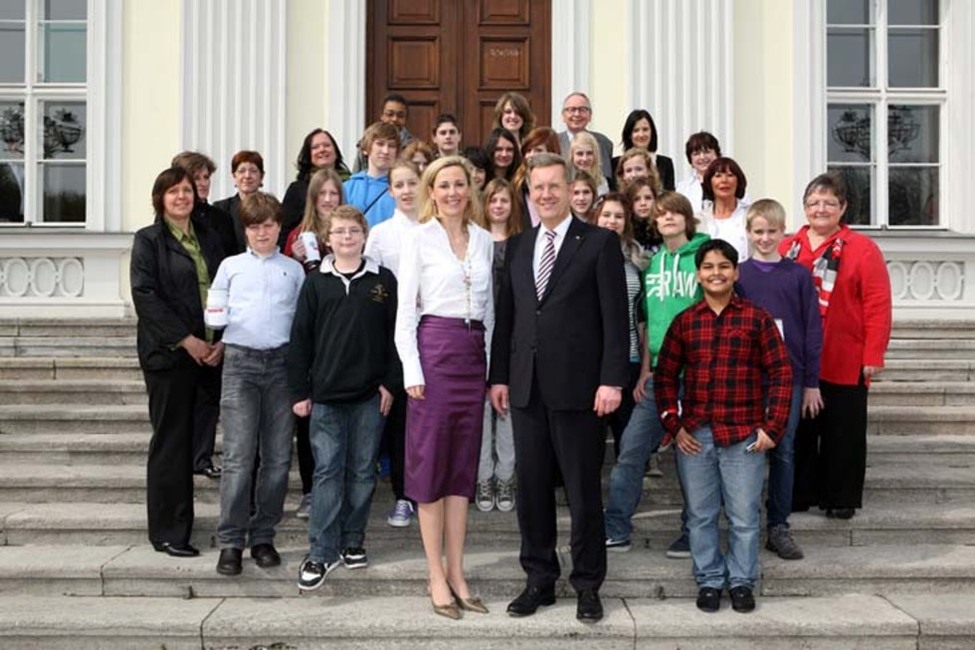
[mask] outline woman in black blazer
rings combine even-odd
[[[239,216],[240,205],[243,198],[258,191],[262,186],[265,173],[263,158],[259,152],[250,150],[241,150],[234,155],[231,161],[231,170],[237,192],[235,195],[215,202],[214,207],[231,215],[236,239],[236,246],[234,251],[226,250],[228,256],[244,252],[247,246],[244,228]]]
[[[664,189],[670,191],[675,190],[675,173],[672,159],[666,156],[657,154],[658,140],[657,130],[652,117],[649,112],[643,109],[634,109],[627,117],[622,130],[623,152],[627,151],[634,147],[640,147],[648,150],[653,158]],[[618,156],[613,161],[613,169],[616,169],[618,162]]]
[[[207,288],[223,257],[223,248],[218,237],[201,218],[193,215],[196,193],[191,177],[183,168],[173,167],[159,174],[153,186],[152,199],[156,216],[155,223],[137,231],[133,243],[130,272],[132,300],[138,318],[137,331],[138,356],[147,388],[152,429],[147,466],[147,499],[149,538],[155,550],[177,557],[193,557],[200,552],[189,543],[194,516],[193,497],[193,448],[195,417],[201,387],[222,361],[223,345],[215,334],[206,330],[203,317]]]

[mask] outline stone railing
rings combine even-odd
[[[0,309],[5,317],[117,317],[127,313],[127,290],[123,290],[123,279],[127,274],[122,262],[131,246],[132,235],[125,233],[92,233],[81,231],[63,231],[43,229],[23,230],[0,230]]]
[[[941,233],[927,234],[900,232],[871,235],[884,252],[891,281],[895,320],[936,319],[975,319],[975,237]]]

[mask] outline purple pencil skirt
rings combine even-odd
[[[423,316],[418,329],[418,350],[425,381],[424,400],[409,399],[407,407],[404,491],[408,497],[420,503],[430,503],[447,496],[461,496],[473,499],[481,444],[486,386],[486,360],[483,324],[474,321],[468,326],[463,319]]]

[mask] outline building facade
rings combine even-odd
[[[749,196],[775,198],[788,207],[793,226],[802,221],[801,192],[808,179],[828,168],[843,171],[854,190],[848,217],[874,237],[887,256],[894,291],[895,319],[971,318],[975,313],[975,220],[963,193],[975,176],[973,0],[551,0],[544,16],[551,46],[546,80],[551,112],[537,117],[561,130],[561,101],[571,90],[584,90],[594,103],[592,127],[618,142],[623,121],[631,108],[647,108],[654,116],[660,136],[659,152],[673,157],[679,178],[688,171],[682,143],[694,131],[711,130],[747,173]],[[407,9],[418,25],[447,20],[438,3],[355,0],[7,0],[0,11],[0,310],[6,316],[118,316],[129,311],[127,255],[133,231],[151,222],[150,187],[155,176],[182,149],[200,150],[218,162],[210,199],[233,194],[228,160],[240,148],[261,150],[266,162],[265,189],[281,196],[294,175],[294,161],[305,133],[321,125],[336,136],[347,160],[369,116],[370,34],[378,5],[391,22]],[[497,3],[514,23],[532,16],[529,0],[496,3],[462,0],[482,9]],[[518,47],[497,46],[490,51],[518,59]]]

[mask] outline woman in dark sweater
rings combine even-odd
[[[334,169],[343,182],[349,178],[350,174],[337,143],[329,132],[320,128],[316,128],[306,135],[296,162],[298,173],[295,179],[286,190],[282,203],[284,218],[279,246],[284,249],[285,238],[300,223],[305,212],[306,198],[310,179],[316,170],[327,168]]]

